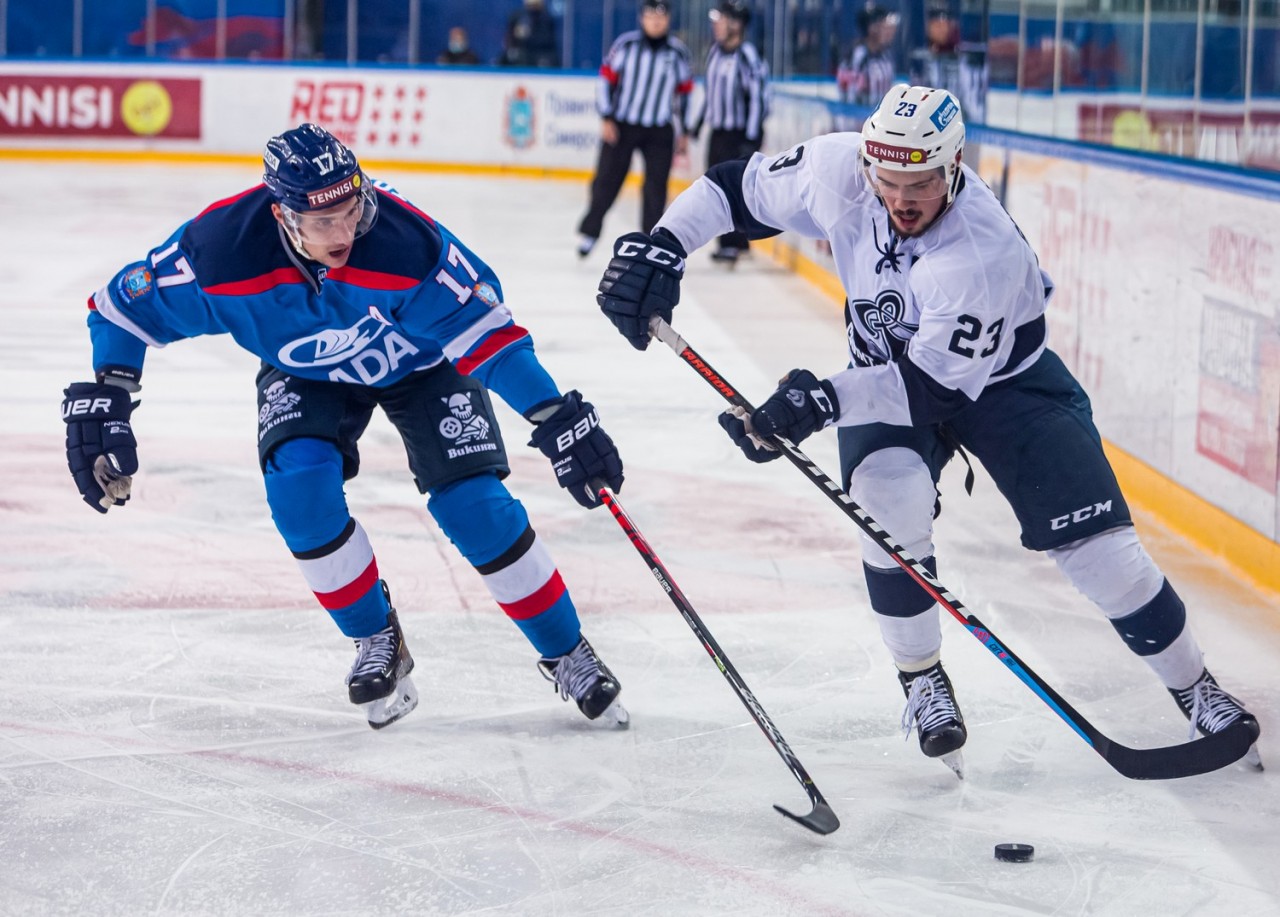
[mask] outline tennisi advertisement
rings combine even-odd
[[[130,78],[126,76],[58,75],[0,73],[0,136],[45,137],[130,137],[188,139],[200,139],[201,80],[180,78]]]

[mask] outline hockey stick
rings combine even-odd
[[[1182,745],[1144,749],[1129,748],[1106,737],[1021,660],[929,572],[919,561],[895,543],[878,523],[796,446],[780,436],[768,439],[873,540],[929,594],[1118,772],[1131,779],[1174,779],[1218,770],[1244,757],[1254,743],[1254,735],[1243,722]],[[755,408],[660,317],[652,319],[651,333],[675,352],[729,403],[750,413]]]
[[[601,482],[593,481],[592,485],[648,566],[651,572],[669,596],[763,733],[803,787],[814,807],[808,815],[798,815],[775,804],[774,809],[818,834],[827,835],[840,828],[839,820],[783,737],[703,623],[668,571],[631,520],[613,492]]]

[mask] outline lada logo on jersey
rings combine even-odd
[[[904,353],[908,342],[917,331],[919,326],[906,321],[905,317],[907,309],[901,293],[892,289],[882,291],[874,302],[869,300],[851,300],[850,305],[853,318],[849,329],[851,344],[855,333],[860,329],[863,337],[874,356],[887,361],[894,361]]]
[[[418,354],[420,350],[392,328],[375,306],[369,306],[369,313],[347,329],[329,329],[286,343],[278,352],[278,358],[284,365],[300,368],[347,365],[330,371],[329,380],[367,385],[376,384],[398,369],[404,357]]]

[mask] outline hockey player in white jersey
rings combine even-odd
[[[963,449],[980,459],[1019,519],[1023,546],[1047,553],[1077,588],[1103,611],[1128,647],[1154,669],[1196,731],[1215,732],[1243,719],[1257,738],[1257,720],[1208,673],[1181,599],[1138,540],[1122,493],[1102,449],[1087,395],[1046,342],[1045,310],[1054,287],[1025,238],[981,179],[961,163],[965,132],[958,104],[950,92],[902,84],[892,87],[861,131],[816,136],[779,155],[717,165],[675,200],[650,235],[635,232],[619,238],[597,299],[605,314],[638,350],[647,348],[652,315],[670,321],[687,254],[732,228],[758,239],[786,230],[829,242],[846,297],[849,367],[820,378],[807,370],[791,370],[773,395],[748,417],[725,411],[719,422],[752,462],[780,457],[759,435],[779,435],[797,443],[823,427],[837,426],[843,485],[905,550],[936,571],[932,535],[942,467]],[[958,767],[968,732],[942,661],[938,605],[871,540],[863,535],[863,567],[871,603],[907,699],[904,727],[915,726],[923,753]]]

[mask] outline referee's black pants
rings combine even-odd
[[[707,168],[726,161],[748,158],[762,147],[762,138],[748,139],[746,131],[741,129],[713,129],[710,133],[708,143]],[[734,231],[718,237],[718,248],[722,250],[729,249],[744,251],[749,247],[749,241],[745,233]]]
[[[674,128],[670,125],[650,127],[618,122],[619,139],[615,145],[601,144],[597,168],[591,187],[589,209],[579,225],[579,233],[597,239],[601,234],[604,217],[615,201],[628,173],[634,152],[639,149],[644,162],[641,229],[648,234],[658,221],[666,207],[668,183],[674,154]]]

